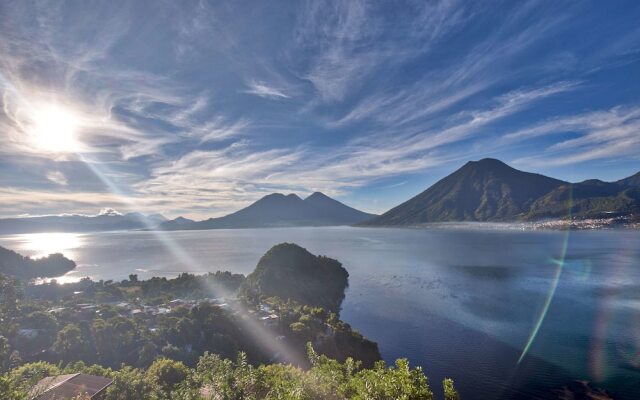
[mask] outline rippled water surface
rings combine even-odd
[[[446,229],[295,228],[197,231],[159,233],[131,232],[84,234],[21,235],[0,237],[0,244],[24,254],[37,255],[59,250],[78,262],[78,268],[63,278],[67,280],[85,276],[97,279],[122,279],[135,272],[142,278],[161,275],[172,276],[182,271],[197,272],[228,270],[241,273],[250,273],[261,255],[273,245],[284,241],[298,243],[313,253],[327,255],[340,260],[350,273],[350,282],[341,317],[378,344],[387,362],[406,355],[413,364],[422,365],[436,391],[440,392],[439,381],[446,376],[454,378],[464,399],[547,398],[551,387],[561,386],[575,379],[584,379],[606,388],[620,399],[640,399],[640,232],[620,231],[541,232],[512,229],[484,229],[465,225]]]

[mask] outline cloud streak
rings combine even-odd
[[[541,99],[575,89],[577,83],[563,82],[558,84],[536,89],[514,91],[498,98],[494,107],[488,109],[468,111],[460,115],[456,123],[443,130],[422,131],[418,134],[397,135],[392,141],[387,133],[347,142],[341,149],[325,154],[304,146],[293,149],[274,149],[261,152],[251,148],[249,142],[237,142],[224,150],[208,151],[194,151],[177,160],[153,170],[151,179],[140,184],[137,188],[140,192],[158,196],[177,194],[204,209],[217,209],[219,215],[232,211],[274,191],[297,192],[306,193],[314,191],[322,191],[331,195],[339,195],[381,179],[420,171],[443,164],[461,155],[457,153],[444,154],[438,151],[440,147],[464,140],[482,128],[504,118],[514,115],[529,105]]]
[[[265,98],[278,99],[287,99],[291,97],[291,96],[287,94],[281,89],[274,87],[270,86],[266,83],[260,81],[252,80],[246,83],[248,89],[243,92],[245,93],[254,94],[254,95]]]
[[[468,17],[466,10],[456,1],[441,1],[426,3],[409,3],[397,9],[397,19],[386,20],[380,17],[387,12],[379,9],[380,4],[358,0],[346,2],[333,1],[303,2],[297,18],[294,40],[295,46],[288,58],[294,59],[298,53],[314,54],[302,65],[294,68],[298,73],[299,77],[312,83],[322,103],[333,102],[340,102],[353,93],[359,91],[372,74],[379,70],[391,67],[399,61],[405,62],[429,51],[433,45],[444,38]],[[391,24],[397,33],[391,37],[387,36]],[[406,40],[396,40],[397,36]]]
[[[547,147],[543,156],[520,157],[515,162],[519,164],[531,166],[550,165],[556,166],[582,163],[590,161],[606,159],[614,157],[619,160],[625,158],[633,160],[640,160],[640,107],[617,107],[604,111],[597,111],[557,118],[505,135],[505,139],[509,141],[527,141],[543,136],[561,136],[562,139]],[[567,139],[565,135],[570,133],[573,137]]]

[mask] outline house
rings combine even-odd
[[[273,320],[277,320],[278,318],[279,317],[275,314],[269,314],[269,315],[259,318],[264,321]]]
[[[275,314],[271,314],[260,318],[260,320],[262,320],[264,325],[269,326],[276,326],[278,322],[279,317]]]
[[[113,379],[97,376],[78,373],[48,377],[41,380],[31,389],[29,397],[32,400],[64,400],[80,398],[96,400],[101,399],[107,387],[113,383]]]

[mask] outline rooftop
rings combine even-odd
[[[96,399],[113,381],[112,379],[103,377],[78,373],[79,374],[71,374],[48,377],[41,380],[31,389],[30,396],[31,400],[63,400],[76,398],[79,396],[85,396],[91,399]]]

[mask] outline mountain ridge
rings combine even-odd
[[[27,217],[20,217],[0,219],[0,234],[14,234],[48,232],[92,232],[126,230],[143,229],[158,225],[167,219],[160,214],[153,214],[147,215],[136,212],[121,214],[112,212],[95,215],[83,215],[79,214],[63,215],[54,215]]]
[[[459,222],[463,221],[498,222],[528,221],[555,218],[593,218],[605,215],[630,215],[636,213],[640,204],[640,173],[616,182],[605,182],[597,180],[589,180],[578,183],[571,183],[542,175],[518,170],[497,159],[487,158],[477,161],[469,161],[457,170],[443,178],[419,194],[377,217],[359,224],[361,226],[408,226],[436,222]]]
[[[627,186],[640,186],[640,172],[626,178],[616,181],[616,183]]]
[[[316,192],[303,199],[293,193],[289,194],[275,193],[266,195],[248,206],[225,216],[189,223],[178,224],[172,220],[159,224],[158,229],[165,230],[191,230],[278,227],[301,226],[325,226],[352,225],[376,216],[366,213],[346,205],[320,192]]]

